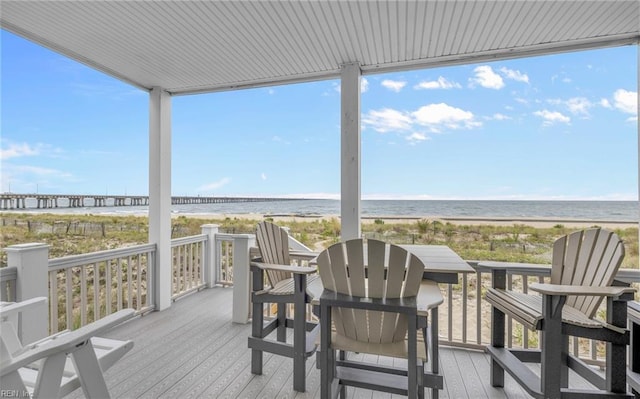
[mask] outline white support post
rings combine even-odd
[[[169,93],[155,86],[150,93],[149,152],[149,242],[156,244],[156,265],[154,284],[154,303],[156,310],[163,310],[171,306],[171,275],[172,271],[171,254],[171,99]]]
[[[48,267],[49,245],[41,243],[30,243],[10,246],[6,248],[8,267],[15,267],[17,271],[16,290],[16,301],[18,302],[38,297],[49,297],[48,285]],[[23,343],[31,343],[49,335],[48,330],[49,318],[48,305],[23,314],[18,333]]]
[[[219,230],[219,225],[215,224],[206,224],[201,226],[201,232],[209,237],[205,249],[204,265],[203,269],[204,277],[204,281],[208,288],[212,288],[220,278],[218,264],[216,257],[216,253],[217,245],[215,237]]]
[[[342,65],[341,76],[341,239],[346,240],[361,237],[361,158],[360,93],[361,70],[358,63]]]
[[[232,319],[234,323],[246,324],[249,320],[251,287],[250,286],[250,258],[249,254],[250,244],[250,235],[243,234],[239,235],[234,235],[233,248],[233,296]]]

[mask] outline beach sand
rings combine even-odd
[[[580,228],[594,226],[598,226],[611,229],[621,228],[622,229],[638,227],[639,222],[607,220],[588,220],[545,218],[522,218],[480,217],[459,217],[421,216],[412,217],[402,216],[385,215],[383,216],[362,216],[362,223],[375,223],[377,219],[387,223],[396,223],[400,224],[413,223],[422,220],[438,221],[458,225],[482,225],[511,226],[515,224],[527,225],[537,228],[549,228],[560,225],[570,228]],[[173,217],[187,217],[207,219],[221,219],[230,218],[260,220],[271,218],[275,222],[288,222],[293,221],[302,222],[340,219],[339,215],[313,215],[281,214],[267,214],[253,213],[231,214],[201,213],[197,214],[174,214]]]
[[[433,215],[410,216],[394,215],[384,215],[372,216],[362,215],[362,224],[372,224],[379,220],[387,224],[408,224],[415,223],[420,220],[438,221],[444,223],[450,223],[456,225],[487,225],[502,226],[525,225],[537,228],[551,228],[557,225],[562,225],[568,228],[584,228],[594,226],[598,226],[610,229],[638,228],[640,221],[594,220],[551,218],[522,218],[500,217],[448,217]],[[214,219],[223,220],[227,218],[234,219],[257,220],[272,219],[275,223],[298,222],[309,222],[335,219],[340,220],[339,215],[301,214],[274,214],[252,213],[177,213],[172,213],[172,219],[181,217],[201,219]],[[102,216],[125,216],[123,213],[111,212],[86,213]],[[126,213],[126,216],[139,216],[144,217],[149,216],[146,211]],[[0,214],[23,213],[18,210],[1,210]],[[66,213],[57,211],[61,214],[78,214],[73,212]]]

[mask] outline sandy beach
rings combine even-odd
[[[435,215],[408,216],[404,215],[382,215],[372,216],[362,215],[362,224],[372,224],[379,220],[390,225],[394,223],[401,224],[414,223],[420,220],[439,221],[443,223],[450,223],[456,225],[480,225],[511,226],[515,224],[520,224],[538,228],[548,228],[560,225],[570,228],[581,228],[590,227],[595,225],[611,229],[618,229],[635,228],[639,226],[640,222],[634,221],[573,219],[567,218],[545,218],[541,217],[529,218],[495,217],[447,217]],[[173,212],[172,218],[221,219],[263,220],[269,218],[276,222],[288,222],[292,221],[305,222],[340,219],[339,215],[326,214],[262,213],[190,213]],[[124,214],[116,212],[87,212],[86,214],[109,216],[138,216],[145,217],[149,215],[147,211],[134,212]],[[0,214],[25,213],[18,210],[1,210]],[[72,215],[78,213],[61,211],[59,208],[55,213]]]
[[[588,227],[596,225],[610,229],[638,227],[639,222],[607,220],[591,220],[544,218],[522,218],[478,217],[460,217],[422,216],[410,217],[404,216],[385,215],[381,216],[362,216],[362,223],[375,223],[377,219],[388,223],[413,223],[423,219],[458,225],[483,225],[510,226],[516,224],[521,224],[539,228],[546,228],[555,226],[560,224],[569,228],[577,228]],[[206,219],[220,219],[231,218],[255,220],[262,220],[270,217],[274,222],[303,221],[315,221],[339,219],[339,215],[278,214],[244,213],[217,214],[213,213],[192,213],[186,214],[174,213],[173,217],[186,217]]]

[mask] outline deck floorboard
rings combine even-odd
[[[231,323],[232,288],[215,288],[205,290],[183,298],[164,311],[150,313],[126,323],[109,332],[106,337],[121,339],[133,339],[134,348],[104,374],[113,398],[260,398],[315,399],[320,397],[320,373],[312,356],[307,362],[307,392],[299,393],[292,390],[292,360],[266,353],[264,357],[263,375],[253,375],[250,371],[251,354],[246,344],[252,326]],[[483,352],[454,348],[440,347],[440,370],[444,377],[444,389],[440,391],[440,398],[460,399],[469,398],[513,399],[531,397],[507,374],[504,389],[491,387],[489,383],[489,359]],[[347,397],[351,399],[395,399],[401,396],[349,387]],[[359,359],[389,365],[400,365],[403,361],[369,355],[355,354]],[[68,398],[83,398],[82,391],[76,390]],[[426,390],[426,397],[430,398],[430,390]]]

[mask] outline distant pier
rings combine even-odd
[[[0,210],[36,208],[41,209],[66,207],[69,208],[120,206],[144,206],[149,204],[149,196],[115,195],[73,195],[51,194],[24,194],[4,193],[0,195]],[[201,204],[278,201],[289,200],[289,198],[233,197],[178,196],[172,196],[172,205],[187,204]]]

